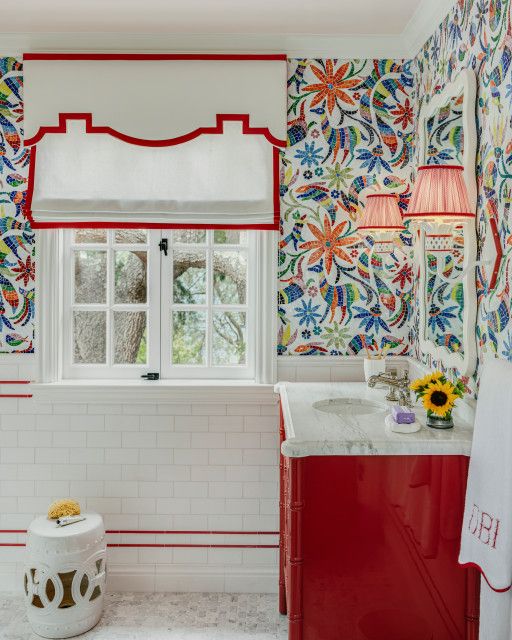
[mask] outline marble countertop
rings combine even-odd
[[[459,408],[454,410],[454,429],[438,430],[425,427],[426,413],[420,404],[415,407],[416,419],[421,425],[421,430],[411,434],[397,434],[386,428],[384,421],[390,410],[391,403],[386,401],[387,388],[369,389],[365,383],[350,382],[330,383],[301,383],[281,382],[276,385],[276,391],[280,394],[285,426],[286,437],[280,450],[287,457],[302,457],[319,455],[470,455],[473,429],[474,409],[462,401]],[[328,413],[314,408],[313,404],[326,400],[333,400],[338,398],[357,398],[361,405],[368,402],[380,404],[376,413],[357,416],[348,411],[341,413]]]

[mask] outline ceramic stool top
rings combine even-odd
[[[51,520],[44,516],[38,517],[32,521],[28,529],[28,544],[33,545],[43,544],[47,547],[48,551],[58,552],[63,549],[64,544],[67,551],[84,549],[84,545],[88,546],[86,541],[90,540],[92,544],[99,541],[105,535],[103,521],[100,515],[95,513],[85,513],[81,515],[86,519],[67,526],[60,527],[56,525],[56,520]]]

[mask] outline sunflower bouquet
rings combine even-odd
[[[437,371],[433,373],[417,379],[411,385],[411,389],[415,392],[417,400],[421,398],[424,407],[427,412],[427,425],[432,427],[441,428],[449,428],[453,426],[452,411],[457,399],[462,398],[466,390],[464,383],[460,379],[453,383],[447,379],[443,373]]]

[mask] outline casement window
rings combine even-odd
[[[24,213],[37,235],[39,381],[44,384],[68,380],[118,380],[131,381],[150,375],[164,379],[230,379],[272,383],[274,376],[276,234],[280,217],[279,180],[280,148],[286,147],[286,55],[203,54],[87,54],[29,53],[24,56],[24,145],[30,149],[29,173]],[[135,77],[152,87],[151,100],[127,101]]]
[[[207,379],[271,381],[272,374],[269,368],[274,343],[269,315],[274,288],[275,234],[233,229],[125,229],[70,229],[39,232],[41,260],[39,279],[41,295],[40,332],[53,344],[58,355],[54,360],[53,371],[42,376],[46,381],[82,379],[136,380],[156,373],[160,379]]]

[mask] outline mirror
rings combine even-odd
[[[476,291],[475,274],[476,252],[476,235],[475,220],[455,224],[422,223],[415,252],[418,257],[420,278],[419,283],[419,341],[422,352],[430,355],[445,366],[457,368],[461,375],[472,375],[476,365]],[[435,95],[421,109],[418,129],[419,139],[419,164],[462,165],[471,205],[476,209],[476,133],[475,112],[476,82],[474,72],[469,69],[464,71],[440,93]]]

